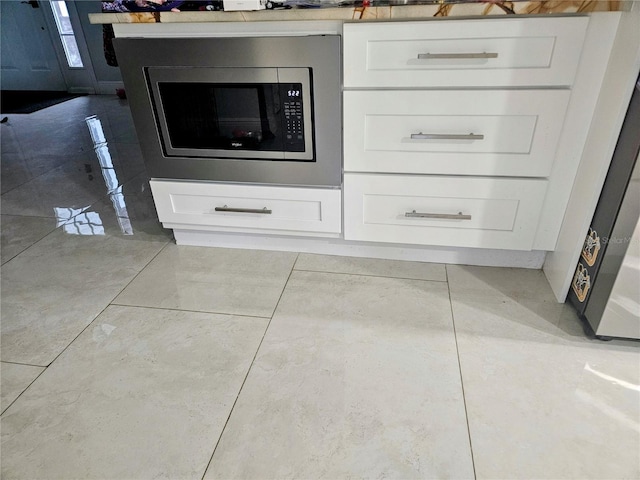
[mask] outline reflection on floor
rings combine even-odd
[[[457,266],[264,251],[179,247],[158,223],[126,101],[89,95],[28,115],[11,115],[2,128],[2,478],[237,478],[242,479],[365,478],[600,479],[640,478],[640,357],[637,343],[617,341],[606,343],[588,340],[571,308],[556,303],[540,271]]]

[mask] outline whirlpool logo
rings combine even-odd
[[[232,142],[231,145],[232,147],[239,148],[243,146],[241,142]]]

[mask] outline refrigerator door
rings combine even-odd
[[[635,228],[627,251],[614,284],[596,333],[601,336],[620,337],[640,339],[640,221],[638,221]]]
[[[627,111],[606,178],[582,251],[567,300],[574,305],[579,315],[597,337],[616,337],[640,339],[640,243],[638,225],[640,214],[640,81],[639,77]]]
[[[631,203],[629,199],[625,200],[625,196],[632,197],[634,187],[632,178],[638,178],[634,170],[640,150],[640,78],[639,78],[630,103],[591,224],[586,236],[581,256],[578,262],[568,299],[574,306],[580,316],[585,316],[595,332],[599,323],[614,282],[628,245],[628,241],[635,227]],[[624,202],[628,204],[626,216],[621,209]]]

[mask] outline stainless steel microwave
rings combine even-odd
[[[342,174],[340,40],[337,35],[312,35],[297,37],[187,38],[121,38],[114,41],[138,137],[150,177],[186,180],[340,187]]]
[[[164,152],[167,157],[209,158],[213,157],[249,159],[314,161],[313,147],[310,68],[222,68],[148,67],[147,73]]]

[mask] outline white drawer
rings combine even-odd
[[[589,19],[585,17],[560,17],[556,18],[525,18],[421,21],[372,24],[362,23],[345,23],[343,36],[344,52],[344,87],[419,87],[571,85],[575,75]]]
[[[290,232],[341,233],[341,190],[335,189],[261,186],[153,180],[150,183],[160,221],[168,228],[193,229],[208,229],[202,227],[218,227],[222,230],[233,231],[255,230],[264,233],[277,233]],[[256,210],[256,212],[226,211],[220,209]]]
[[[344,183],[345,227],[345,239],[378,242],[522,250],[531,250],[548,181],[538,179],[518,179],[451,177],[439,177],[359,174],[345,174]]]
[[[344,91],[344,153],[345,171],[471,175],[527,176],[545,177],[550,174],[570,95],[569,90],[438,91],[388,91]]]

